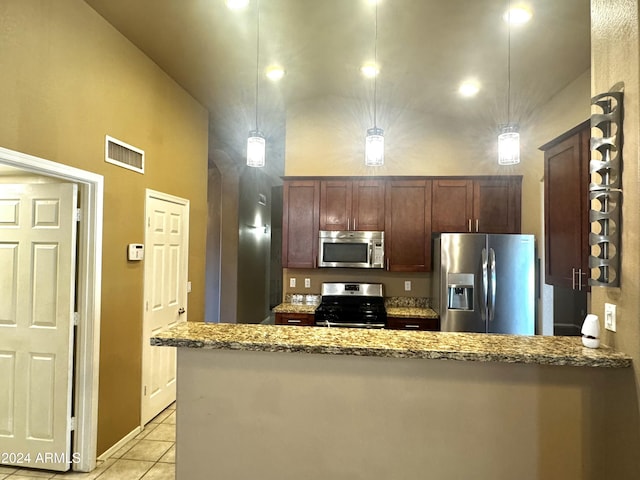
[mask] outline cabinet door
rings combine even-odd
[[[432,185],[430,180],[390,180],[386,186],[385,219],[385,241],[387,265],[389,271],[409,272],[429,271],[431,267],[431,193]]]
[[[480,179],[474,181],[473,196],[474,225],[472,225],[473,231],[484,233],[521,233],[521,177],[510,177],[506,178]]]
[[[315,268],[317,261],[319,209],[319,182],[314,180],[305,181],[285,181],[283,187],[283,219],[282,262],[284,268]]]
[[[442,179],[444,180],[433,180],[432,209],[432,226],[433,232],[446,233],[459,233],[470,232],[472,227],[473,207],[473,182],[470,180],[464,180]]]
[[[276,313],[275,318],[275,324],[278,325],[308,326],[315,326],[315,318],[313,314],[291,313]]]
[[[440,324],[439,319],[427,318],[417,318],[395,317],[387,317],[387,328],[391,329],[406,330],[429,331],[440,331]]]
[[[589,176],[588,169],[589,141],[590,132],[587,124],[583,129],[549,147],[545,152],[544,194],[545,216],[545,283],[552,285],[573,288],[579,283],[578,278],[573,276],[579,274],[578,270],[582,269],[582,285],[586,284],[589,271],[588,266],[589,249],[588,245],[589,225],[588,213],[589,208],[588,197]]]
[[[384,180],[358,180],[353,182],[352,209],[352,216],[351,229],[362,231],[383,231],[385,218],[385,184]]]
[[[349,180],[322,180],[320,184],[320,230],[343,231],[352,229],[351,223],[352,193],[352,182]]]

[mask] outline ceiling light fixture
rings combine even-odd
[[[377,60],[378,17],[378,4],[376,1],[375,8],[375,25],[374,48],[374,67],[377,71],[373,76],[374,85],[373,100],[373,128],[368,129],[365,141],[365,166],[382,166],[384,163],[384,133],[383,129],[377,127],[376,103],[377,101],[377,78],[379,70]]]
[[[276,65],[274,65],[267,68],[265,73],[266,73],[267,78],[268,78],[273,81],[277,81],[283,78],[285,74],[285,70],[281,67]]]
[[[521,6],[515,6],[517,7],[512,7],[505,13],[503,17],[506,22],[511,25],[521,25],[526,23],[531,20],[532,16],[531,10],[525,7]]]
[[[508,58],[507,65],[508,69],[507,108],[507,123],[500,126],[500,132],[498,136],[498,165],[512,165],[520,163],[520,142],[519,127],[517,123],[511,123],[511,106],[510,102],[511,92],[511,27],[512,23],[508,20]],[[508,13],[511,13],[511,8],[508,8]],[[510,7],[510,0],[507,6]]]
[[[372,63],[367,63],[361,67],[361,73],[367,78],[375,78],[379,73],[379,68],[376,64]]]
[[[464,82],[460,84],[458,91],[463,97],[471,97],[476,96],[480,89],[480,86],[478,82],[471,80]]]
[[[247,165],[251,167],[264,167],[265,163],[266,140],[264,136],[260,131],[258,127],[258,113],[259,91],[259,63],[260,41],[260,19],[259,0],[256,3],[256,78],[255,93],[255,121],[256,129],[249,132],[249,136],[247,142]]]
[[[226,0],[225,2],[227,7],[231,10],[240,10],[248,6],[249,2],[249,0]]]

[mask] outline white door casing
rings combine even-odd
[[[44,176],[78,184],[80,194],[80,224],[78,230],[78,251],[77,290],[76,295],[78,316],[75,376],[75,429],[73,437],[73,470],[88,472],[95,468],[97,455],[98,380],[99,372],[100,319],[101,299],[102,231],[103,222],[104,176],[66,165],[12,150],[0,147],[0,166],[5,165],[16,168],[24,173]]]
[[[145,240],[143,342],[141,425],[144,425],[176,399],[176,349],[169,347],[151,347],[150,338],[158,332],[187,319],[188,238],[189,224],[189,200],[183,199],[147,189],[145,208],[146,213]]]
[[[71,462],[71,415],[73,376],[73,347],[75,290],[77,185],[68,183],[4,185],[0,187],[0,448],[2,464],[62,471],[69,470]]]

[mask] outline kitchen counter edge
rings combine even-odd
[[[387,306],[386,311],[388,317],[403,318],[415,318],[436,319],[440,317],[433,309],[429,308],[409,306]],[[278,305],[271,310],[275,313],[290,313],[313,314],[318,305],[306,304],[295,304],[286,302]]]
[[[182,322],[162,332],[151,338],[151,345],[208,349],[280,352],[401,358],[442,359],[467,361],[612,368],[626,368],[631,366],[631,357],[606,346],[595,349],[584,348],[579,337],[529,336],[465,333],[397,331],[389,330],[313,327],[297,327],[275,325],[219,324],[196,322]]]

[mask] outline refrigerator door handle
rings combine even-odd
[[[496,287],[497,287],[496,274],[496,263],[495,252],[493,248],[489,248],[489,259],[490,281],[490,289],[488,310],[489,318],[489,322],[494,321],[495,311]]]
[[[483,321],[486,321],[486,312],[488,305],[489,279],[487,250],[484,247],[482,250],[482,289],[481,296],[482,302],[481,317]]]

